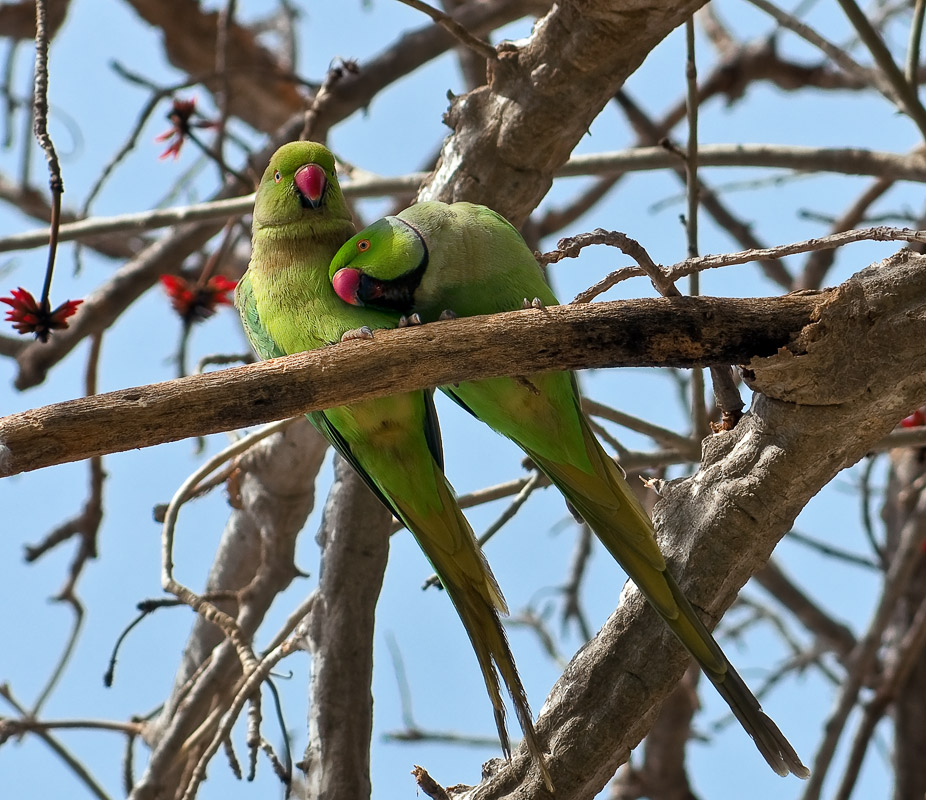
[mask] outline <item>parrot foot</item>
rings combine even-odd
[[[449,309],[444,309],[441,313],[438,319],[442,321],[455,319],[459,317],[455,312]]]
[[[524,298],[522,305],[522,309],[528,309],[533,308],[539,310],[544,310],[545,306],[542,300],[538,297],[534,297],[531,301],[526,298]]]
[[[414,313],[408,316],[403,315],[399,319],[397,327],[400,328],[409,327],[423,324],[421,317],[418,313]]]
[[[340,341],[345,342],[353,340],[368,339],[373,339],[373,331],[367,326],[362,326],[362,327],[346,331],[341,337]]]

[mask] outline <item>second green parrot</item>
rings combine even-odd
[[[379,499],[412,531],[452,600],[473,645],[494,709],[500,739],[506,755],[510,755],[498,674],[509,690],[525,739],[550,791],[552,785],[533,726],[530,710],[498,613],[508,613],[502,594],[443,473],[440,439],[431,393],[417,391],[309,413],[310,420],[356,470]],[[355,230],[337,180],[333,155],[322,145],[308,141],[284,144],[272,157],[259,185],[254,206],[252,254],[248,269],[238,285],[235,299],[247,335],[258,356],[266,359],[323,347],[357,335],[372,336],[370,329],[395,327],[395,314],[345,305],[336,295],[327,276],[330,259]]]
[[[762,711],[760,704],[725,656],[669,572],[657,544],[651,520],[633,494],[620,469],[598,443],[582,410],[575,378],[571,372],[549,372],[518,379],[505,377],[458,383],[441,389],[477,417],[521,446],[593,530],[702,668],[776,773],[807,777],[810,773],[776,724]],[[423,322],[437,321],[447,310],[464,317],[519,309],[536,297],[545,306],[558,304],[530,250],[514,227],[490,208],[468,203],[446,204],[432,201],[419,203],[397,214],[377,221],[350,239],[336,254],[328,270],[337,295],[355,307],[390,309],[405,315],[418,314]]]

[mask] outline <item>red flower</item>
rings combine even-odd
[[[218,305],[231,305],[233,301],[229,294],[236,288],[236,282],[221,275],[212,276],[204,286],[192,284],[181,276],[165,274],[160,279],[170,299],[171,305],[185,322],[192,323],[201,321],[213,315]]]
[[[7,311],[6,321],[13,323],[14,329],[21,334],[34,333],[37,339],[43,342],[47,341],[52,329],[63,329],[68,327],[67,319],[75,313],[82,300],[67,300],[52,311],[47,301],[40,305],[28,291],[21,287],[11,292],[11,297],[0,297],[0,301],[12,307]]]
[[[183,142],[191,136],[193,128],[208,128],[217,126],[214,121],[204,119],[192,120],[196,113],[196,102],[195,98],[187,100],[173,98],[171,110],[166,117],[172,124],[172,128],[154,138],[157,142],[172,140],[166,150],[159,156],[160,160],[171,156],[178,159]]]
[[[916,410],[908,416],[901,420],[900,424],[902,427],[909,428],[920,427],[926,425],[926,407],[923,407]]]

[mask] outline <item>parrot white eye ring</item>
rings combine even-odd
[[[275,183],[280,183],[282,179],[282,176],[279,170],[275,170],[273,178]]]
[[[366,239],[362,239],[357,242],[356,247],[359,252],[364,252],[370,249],[371,244],[370,240]]]

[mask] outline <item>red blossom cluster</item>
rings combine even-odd
[[[216,122],[205,119],[193,119],[197,113],[195,97],[188,100],[173,98],[171,109],[167,116],[172,125],[170,129],[157,136],[155,140],[159,142],[171,140],[166,150],[158,158],[163,159],[173,156],[174,159],[178,158],[183,144],[191,136],[193,128],[209,128],[216,127]]]
[[[236,288],[236,282],[222,275],[214,275],[203,285],[191,283],[181,276],[166,274],[159,278],[167,293],[173,308],[186,323],[195,323],[212,316],[219,305],[231,305],[233,301],[230,294]]]
[[[75,314],[78,306],[84,301],[80,300],[67,300],[52,311],[47,300],[43,303],[37,302],[31,293],[20,287],[11,292],[11,296],[0,298],[0,303],[4,303],[12,307],[6,313],[6,321],[12,322],[15,330],[21,334],[34,333],[37,339],[43,342],[47,341],[52,330],[68,328],[67,319]]]

